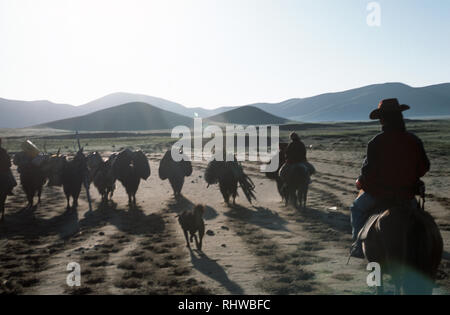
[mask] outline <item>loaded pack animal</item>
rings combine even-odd
[[[364,227],[360,232],[358,237],[362,242],[363,252],[369,262],[376,262],[380,264],[382,275],[387,274],[391,275],[395,288],[395,294],[432,294],[437,272],[442,258],[443,248],[443,241],[439,229],[432,216],[423,207],[413,207],[410,202],[392,200],[376,209],[384,209],[371,216]],[[377,289],[379,294],[384,294],[383,281]]]
[[[89,178],[90,182],[93,182],[99,193],[102,199],[102,203],[105,203],[112,198],[115,188],[115,182],[116,180],[114,176],[110,160],[104,161],[100,154],[98,152],[94,152],[87,155],[87,163],[89,174]]]
[[[126,149],[119,153],[113,154],[110,158],[110,162],[112,166],[114,177],[120,181],[124,187],[129,197],[129,204],[136,205],[136,195],[141,179],[147,180],[151,173],[150,166],[147,158],[142,151],[133,151]]]
[[[7,190],[4,186],[0,187],[0,207],[1,217],[0,221],[3,221],[4,219],[5,205],[8,194]]]
[[[231,196],[233,199],[233,205],[235,201],[238,194],[237,189],[239,184],[247,199],[251,203],[253,199],[257,199],[254,194],[255,186],[253,182],[248,175],[246,175],[241,165],[234,156],[229,156],[228,159],[223,158],[220,162],[215,158],[209,162],[205,172],[205,179],[209,186],[217,183],[219,184],[219,188],[226,204],[229,204]]]
[[[49,166],[50,170],[49,181],[49,186],[62,186],[67,202],[67,209],[73,208],[74,210],[78,205],[78,200],[85,177],[88,176],[86,158],[83,152],[83,148],[81,148],[72,160],[67,160],[66,156],[57,154],[58,155],[50,157]],[[72,208],[70,205],[70,197],[72,197]]]
[[[13,188],[17,185],[16,181],[11,171],[11,160],[6,150],[1,147],[2,141],[0,137],[0,207],[1,217],[0,221],[3,221],[4,217],[5,205],[6,200],[8,195],[12,193]]]
[[[159,176],[161,180],[168,179],[173,190],[175,198],[180,197],[182,188],[184,184],[185,177],[191,176],[193,170],[191,162],[187,156],[183,155],[182,150],[179,151],[182,156],[182,160],[177,162],[172,158],[171,150],[168,150],[165,154],[160,162],[159,169]]]
[[[183,230],[187,245],[188,248],[190,248],[190,242],[192,243],[195,238],[196,247],[200,252],[202,249],[202,242],[205,231],[205,227],[203,217],[205,210],[204,205],[195,205],[194,209],[185,211],[180,215],[179,214],[178,220],[180,225]],[[197,239],[197,231],[199,235],[199,239]],[[190,238],[188,237],[188,233],[190,234]]]
[[[34,198],[37,194],[38,200],[38,206],[41,201],[41,196],[43,187],[47,179],[48,173],[48,166],[47,162],[48,156],[42,157],[43,160],[39,164],[33,161],[34,160],[24,152],[19,152],[14,156],[13,163],[17,166],[17,170],[20,175],[20,182],[24,192],[25,192],[28,203],[26,207],[28,209],[33,208],[34,204]]]

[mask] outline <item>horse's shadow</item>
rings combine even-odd
[[[351,234],[351,228],[350,219],[349,215],[336,211],[329,212],[325,212],[314,208],[307,207],[300,210],[297,210],[299,215],[304,219],[308,221],[319,221],[323,224],[334,230],[347,234]]]
[[[205,254],[201,252],[196,251],[197,255],[191,250],[190,252],[191,260],[193,267],[201,273],[218,282],[225,287],[225,288],[230,294],[237,295],[243,295],[244,291],[238,284],[229,279],[225,271],[216,261],[211,259]]]
[[[283,231],[290,232],[286,227],[288,222],[284,219],[279,216],[276,212],[268,208],[257,206],[252,206],[256,211],[240,205],[234,205],[229,207],[231,209],[223,214],[227,217],[243,221],[266,229],[273,230]]]

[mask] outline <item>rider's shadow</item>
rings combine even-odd
[[[286,227],[288,222],[284,219],[279,216],[276,212],[268,208],[256,206],[252,206],[256,211],[240,205],[235,205],[229,210],[223,214],[231,218],[236,219],[243,221],[247,223],[253,224],[263,228],[271,230],[283,231],[290,232]]]

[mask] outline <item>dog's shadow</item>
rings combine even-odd
[[[236,283],[230,280],[224,269],[214,260],[209,258],[206,254],[197,250],[190,250],[191,261],[194,268],[203,274],[218,282],[225,287],[225,288],[230,294],[237,295],[243,295],[244,293],[243,289]]]

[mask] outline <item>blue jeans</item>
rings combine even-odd
[[[372,196],[365,192],[356,199],[350,208],[351,215],[352,235],[353,241],[357,241],[356,240],[360,231],[366,223],[367,217],[368,212],[374,208],[376,204],[377,200]]]

